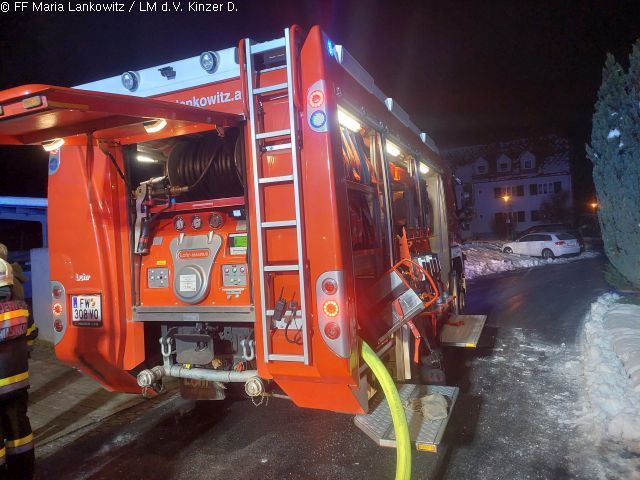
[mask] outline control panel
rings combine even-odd
[[[246,265],[242,264],[241,265],[235,264],[226,264],[222,266],[222,272],[223,286],[246,286],[247,282]]]
[[[168,287],[168,282],[169,268],[149,268],[147,271],[147,284],[150,289],[164,288]]]
[[[149,253],[141,257],[142,272],[139,287],[139,307],[167,307],[242,306],[251,304],[249,287],[247,253],[248,241],[246,221],[243,217],[243,212],[239,209],[238,218],[234,216],[235,210],[212,210],[204,209],[195,201],[192,209],[183,207],[174,213],[167,212],[156,224],[151,234]]]

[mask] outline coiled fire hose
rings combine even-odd
[[[381,386],[388,403],[393,422],[396,439],[396,473],[395,480],[410,480],[411,474],[411,445],[408,425],[403,406],[397,389],[390,374],[380,359],[366,342],[362,341],[362,358],[369,367],[379,382]]]

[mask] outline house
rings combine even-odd
[[[461,184],[456,186],[456,199],[460,214],[462,238],[479,237],[508,237],[531,226],[543,223],[570,222],[573,207],[571,169],[571,149],[568,139],[553,135],[522,139],[492,144],[471,146],[447,150],[442,154],[450,163]]]

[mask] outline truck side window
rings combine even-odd
[[[369,146],[365,144],[365,140],[361,133],[351,131],[345,127],[340,127],[341,133],[343,157],[345,169],[345,175],[348,180],[368,185],[377,184],[377,175],[373,167],[369,157]],[[371,138],[367,137],[366,141],[369,142]]]
[[[392,195],[392,202],[393,224],[394,234],[401,235],[403,228],[417,228],[421,226],[419,201],[413,176],[409,174],[408,170],[405,165],[394,164],[390,164]]]
[[[348,181],[349,216],[350,220],[352,244],[354,250],[370,250],[381,246],[380,229],[375,220],[376,216],[375,209],[379,208],[377,201],[377,192],[378,176],[370,158],[371,141],[375,141],[375,137],[365,134],[364,130],[357,132],[351,131],[345,127],[341,127],[342,152],[345,171],[345,177]]]

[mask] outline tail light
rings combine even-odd
[[[338,286],[336,280],[332,278],[326,278],[322,283],[322,289],[324,293],[328,295],[332,295],[336,293],[338,289]]]
[[[55,332],[60,333],[63,331],[64,327],[64,325],[61,319],[60,318],[56,318],[55,320],[54,318],[53,327]]]
[[[558,246],[565,245],[565,241],[558,241],[554,243]]]
[[[345,307],[345,291],[342,271],[330,271],[324,273],[318,277],[316,284],[316,296],[318,316],[318,325],[321,336],[330,349],[340,357],[347,358],[350,356],[350,338],[348,313]]]
[[[331,340],[335,340],[339,338],[341,334],[341,331],[339,325],[335,322],[330,322],[325,325],[324,330],[325,335]]]
[[[53,317],[53,328],[54,344],[58,344],[62,339],[66,330],[67,322],[67,315],[66,296],[64,287],[60,282],[52,281],[51,284],[51,289],[52,301],[51,306]]]

